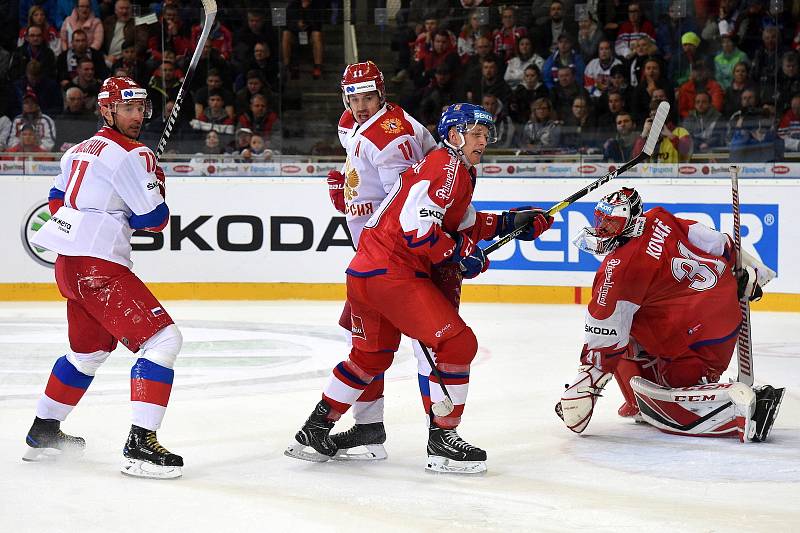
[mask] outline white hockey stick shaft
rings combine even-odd
[[[217,11],[217,5],[215,0],[202,0],[204,15],[204,20],[201,34],[180,87],[172,110],[165,124],[165,128],[161,136],[155,151],[156,160],[160,160],[178,117],[184,97],[184,92],[190,85],[215,19]]]
[[[737,381],[750,386],[754,383],[749,301],[746,295],[739,299],[739,306],[741,314],[741,324],[737,341],[738,369]],[[742,255],[741,238],[740,207],[738,181],[739,166],[731,165],[729,169],[731,179],[734,241],[737,254],[736,259],[736,274],[741,273]]]

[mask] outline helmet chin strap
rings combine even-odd
[[[471,169],[473,166],[464,153],[463,148],[466,143],[463,133],[455,129],[460,138],[460,142],[458,146],[455,146],[449,142],[449,139],[444,139],[443,142],[450,150],[455,152],[467,169]]]

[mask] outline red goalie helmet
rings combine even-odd
[[[343,73],[341,83],[342,97],[345,108],[349,109],[349,104],[348,99],[349,95],[375,91],[377,91],[382,105],[383,105],[385,96],[385,87],[383,74],[379,69],[376,64],[371,61],[366,62],[351,64],[346,67]]]
[[[109,77],[102,84],[98,97],[98,104],[110,108],[112,112],[116,112],[116,104],[138,100],[142,100],[145,105],[144,118],[150,118],[152,114],[152,104],[148,97],[147,91],[136,83],[133,79],[126,77]]]

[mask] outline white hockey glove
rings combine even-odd
[[[738,298],[746,297],[750,301],[759,301],[763,295],[762,287],[764,286],[776,276],[776,273],[760,261],[742,249],[741,254],[742,254],[741,261],[742,267],[741,271],[737,272],[738,286]]]

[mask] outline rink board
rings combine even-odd
[[[171,213],[171,223],[162,235],[134,237],[134,271],[163,298],[268,299],[300,298],[339,299],[343,293],[343,272],[353,253],[343,217],[331,209],[324,178],[306,177],[169,177],[167,198]],[[731,233],[730,183],[726,178],[672,178],[644,177],[619,178],[558,213],[553,227],[535,242],[512,242],[491,254],[492,269],[468,283],[464,296],[473,300],[563,303],[584,302],[599,260],[576,249],[570,242],[581,228],[591,223],[595,202],[616,185],[636,186],[648,206],[660,205],[682,216]],[[775,310],[800,309],[800,253],[790,237],[800,223],[800,201],[797,179],[774,179],[750,174],[741,179],[743,246],[778,272],[764,305]],[[6,252],[0,276],[0,299],[18,300],[59,298],[52,285],[52,253],[34,249],[28,241],[47,214],[46,196],[53,179],[48,176],[2,176],[5,197],[13,199],[1,213],[6,229],[0,238]],[[501,210],[520,205],[551,206],[597,178],[593,177],[486,178],[480,179],[473,200],[478,210]]]

